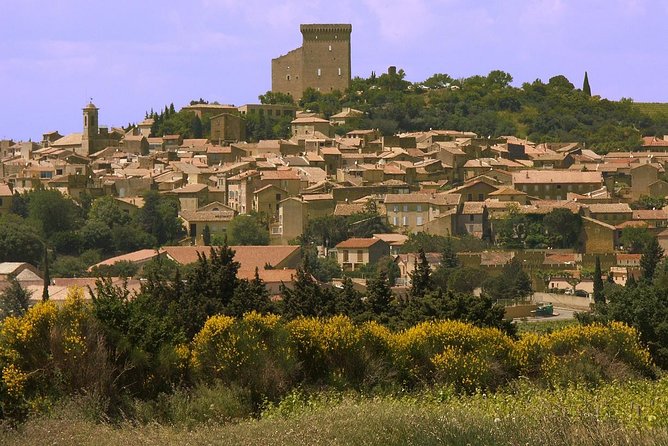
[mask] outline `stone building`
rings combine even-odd
[[[272,60],[272,91],[290,94],[296,101],[301,98],[304,90],[310,87],[321,92],[326,93],[336,90],[344,91],[350,85],[351,75],[351,54],[350,35],[352,31],[352,24],[301,24],[300,29],[303,36],[303,46]]]

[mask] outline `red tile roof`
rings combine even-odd
[[[337,249],[341,248],[345,248],[354,249],[354,248],[361,249],[368,248],[372,246],[377,243],[382,242],[382,240],[374,238],[350,238],[336,245]]]

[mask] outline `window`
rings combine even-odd
[[[398,225],[398,218],[399,217],[395,216],[393,218],[393,225],[396,226]]]
[[[473,201],[473,196],[470,192],[467,196],[467,201]]]
[[[363,250],[357,250],[357,262],[358,262],[362,263],[364,258],[363,254]]]
[[[280,201],[281,199],[281,194],[279,193],[275,195],[276,201]]]
[[[403,212],[408,212],[408,205],[403,205]]]
[[[403,218],[403,224],[404,226],[408,226],[408,218],[409,217],[405,216]]]
[[[422,226],[423,224],[423,218],[422,216],[418,216],[417,219],[417,226]]]
[[[291,78],[290,75],[287,75],[286,78],[286,80],[290,81]]]
[[[332,46],[330,45],[329,44],[328,49],[331,53],[332,49]]]
[[[559,184],[557,184],[556,187],[557,189],[561,189],[562,186]]]
[[[341,76],[342,74],[342,70],[339,66],[338,71],[338,75]]]
[[[321,68],[318,68],[317,71],[317,76],[321,76]]]
[[[395,213],[399,211],[399,207],[398,205],[394,205],[393,210]]]
[[[349,252],[348,250],[344,250],[343,253],[343,261],[345,262],[349,262]]]
[[[474,215],[470,215],[469,218],[470,222],[474,222],[475,218],[475,216]]]
[[[416,207],[416,211],[418,212],[422,212],[422,207],[421,205],[417,205]]]
[[[3,204],[3,200],[4,199],[0,198],[0,206],[4,205]]]
[[[484,196],[481,192],[479,195],[478,193],[478,201],[484,201]]]

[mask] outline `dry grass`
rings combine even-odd
[[[61,413],[55,416],[30,421],[17,432],[0,434],[0,445],[56,444],[61,445],[187,445],[205,444],[284,445],[443,445],[543,445],[550,446],[573,445],[668,445],[668,430],[665,423],[658,427],[626,427],[615,419],[597,420],[587,413],[574,415],[550,397],[542,401],[524,401],[521,395],[504,399],[507,404],[516,405],[516,410],[498,414],[498,399],[492,398],[446,396],[441,403],[433,393],[401,398],[368,398],[348,396],[338,400],[326,399],[311,399],[286,411],[276,408],[265,413],[261,419],[225,424],[209,422],[198,425],[193,429],[157,424],[138,425],[127,423],[116,426],[92,422],[75,413]]]

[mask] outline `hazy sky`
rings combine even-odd
[[[196,98],[238,105],[257,102],[257,96],[271,88],[271,59],[301,45],[300,23],[352,23],[352,74],[367,77],[372,71],[383,72],[392,64],[406,71],[408,80],[420,81],[437,72],[459,78],[501,69],[513,75],[515,85],[563,74],[579,87],[587,69],[593,94],[612,99],[630,97],[637,101],[668,102],[668,0],[509,0],[487,1],[453,0],[273,0],[161,0],[0,0],[0,139],[39,140],[44,131],[57,130],[64,134],[81,130],[81,109],[91,96],[100,110],[100,123],[113,127],[142,120],[146,111],[173,102],[177,109]]]

